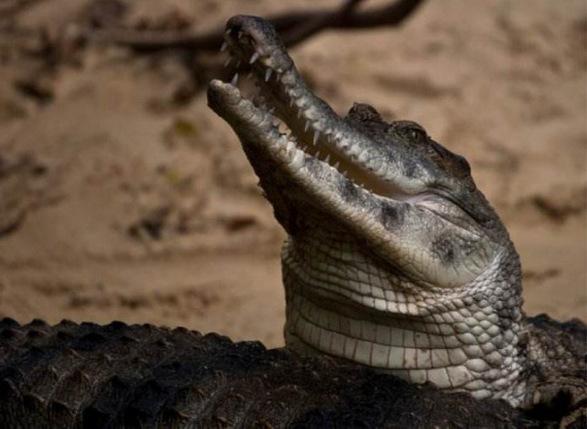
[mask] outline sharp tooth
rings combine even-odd
[[[243,32],[241,31],[238,32],[238,37],[239,39],[242,38],[243,34]]]
[[[220,49],[221,52],[225,51],[228,46],[227,42],[225,41],[223,41],[223,42]]]
[[[249,64],[253,64],[259,57],[259,53],[255,52],[251,57],[249,61]]]
[[[230,57],[226,59],[224,63],[224,67],[228,67],[229,66],[231,62],[231,58]]]
[[[304,132],[307,132],[310,126],[310,125],[309,121],[306,121],[304,127]]]
[[[320,159],[320,151],[317,151],[315,155],[314,154],[315,158]]]
[[[342,169],[341,174],[346,177],[347,177],[347,171],[343,170]]]
[[[292,159],[291,160],[291,165],[294,167],[300,168],[303,164],[304,159],[305,155],[302,151],[296,150]]]
[[[300,110],[298,110],[297,113],[297,118],[300,119],[301,119],[302,115],[302,111]]]
[[[366,161],[369,155],[367,151],[364,151],[360,153],[357,158],[360,163],[364,164]]]
[[[334,164],[334,168],[338,169],[340,165],[340,162],[338,161]]]
[[[265,82],[268,82],[271,76],[272,72],[272,70],[271,69],[267,69],[265,73]]]
[[[326,163],[329,163],[330,159],[330,154],[327,154],[324,160]]]
[[[238,77],[239,77],[238,73],[235,73],[231,81],[231,84],[234,86],[236,86],[238,82]]]
[[[295,101],[292,97],[289,102],[289,106],[292,107],[294,106],[295,102]]]
[[[315,146],[318,140],[320,135],[319,131],[315,130],[314,133],[313,139],[313,143]]]

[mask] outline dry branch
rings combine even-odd
[[[268,18],[280,34],[285,45],[290,47],[328,28],[345,29],[356,29],[398,25],[406,19],[425,0],[399,0],[387,5],[359,12],[356,7],[363,0],[346,0],[339,8],[308,11],[291,11]],[[198,34],[193,32],[122,30],[118,29],[92,30],[88,35],[92,40],[126,46],[138,51],[156,51],[170,49],[181,49],[193,51],[213,51],[218,49],[222,43],[224,29],[220,28],[210,32]]]

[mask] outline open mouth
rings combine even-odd
[[[259,89],[259,94],[247,98],[237,85],[244,80],[237,71],[230,83],[212,80],[209,90],[209,103],[216,112],[231,124],[243,142],[262,144],[277,162],[289,166],[290,170],[299,168],[306,163],[319,163],[324,173],[342,175],[355,186],[381,197],[403,200],[408,196],[385,177],[388,172],[381,157],[373,156],[372,142],[342,119],[323,101],[315,96],[306,86],[273,29],[266,24],[251,17],[235,17],[228,22],[222,50],[226,50],[229,56],[226,65],[235,64],[238,70],[250,69],[249,75]]]

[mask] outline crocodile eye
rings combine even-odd
[[[425,141],[427,140],[427,136],[426,131],[420,128],[413,127],[408,129],[408,136],[409,136],[411,140],[419,142],[421,141]]]
[[[403,135],[409,141],[413,143],[420,143],[428,141],[428,136],[424,128],[418,124],[414,122],[410,121],[398,121],[392,124],[392,128]]]

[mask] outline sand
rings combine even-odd
[[[91,1],[51,0],[34,3],[0,28],[0,152],[5,172],[0,178],[0,236],[0,314],[25,322],[37,317],[53,322],[66,319],[106,322],[116,319],[128,322],[187,327],[205,332],[217,331],[237,339],[258,339],[273,347],[282,344],[284,306],[279,263],[280,244],[284,236],[256,185],[257,181],[229,127],[207,108],[203,90],[184,104],[172,101],[187,79],[186,70],[175,55],[138,56],[125,49],[93,45],[77,51],[53,69],[44,66],[35,32],[44,27],[51,36],[84,18]],[[502,216],[521,255],[523,264],[525,308],[528,314],[547,312],[556,318],[587,317],[587,4],[581,0],[565,2],[564,9],[551,0],[445,0],[426,3],[402,28],[384,28],[365,31],[324,32],[292,50],[291,55],[315,90],[343,115],[354,101],[369,102],[388,118],[412,119],[421,123],[436,140],[470,160],[476,182]],[[153,22],[180,13],[195,29],[210,29],[237,13],[265,14],[298,6],[312,8],[315,2],[130,0],[126,23]]]

